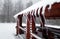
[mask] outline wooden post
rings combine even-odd
[[[16,32],[16,37],[19,33],[19,29],[18,24],[18,19],[17,21]]]
[[[49,19],[51,17],[49,17],[51,13],[49,12],[52,10],[48,10],[49,6],[50,5],[47,5],[45,11],[45,16]],[[47,31],[48,35],[48,39],[54,39],[54,35],[48,28],[48,33]]]
[[[33,33],[37,34],[36,33],[36,29],[35,24],[35,17],[33,9],[30,14],[30,34]],[[37,39],[31,35],[30,36],[31,39]]]
[[[23,34],[24,33],[19,27],[19,26],[22,27],[22,18],[23,14],[19,15],[18,16],[18,17],[16,29],[16,34],[18,35],[19,34]]]
[[[54,39],[54,35],[49,29],[48,34],[48,39]]]
[[[27,28],[26,35],[26,39],[30,39],[30,21],[29,23],[30,19],[30,11],[29,14],[27,16],[27,25],[26,30]]]
[[[32,33],[36,33],[35,23],[34,18],[30,13],[27,15],[27,30],[26,35],[26,39],[31,39],[29,38],[34,39],[36,39],[30,34]],[[32,36],[32,37],[31,38],[31,36]]]
[[[42,13],[42,8],[44,7],[41,7],[40,12],[40,20],[41,18],[40,23],[41,27],[40,32],[42,32],[42,35],[43,39],[48,39],[47,34],[47,32],[45,31],[47,31],[45,27],[45,21],[44,17]]]
[[[32,17],[32,33],[35,33],[36,35],[36,30],[35,23],[35,19],[34,15],[30,17]],[[36,39],[36,38],[32,36],[32,39]]]

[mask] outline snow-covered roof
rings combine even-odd
[[[26,9],[22,11],[15,15],[14,14],[14,18],[17,18],[18,15],[23,14],[29,14],[27,12],[34,10],[37,10],[35,9],[39,8],[43,7],[42,12],[42,14],[44,14],[46,6],[49,5],[49,8],[47,9],[51,9],[51,5],[55,3],[56,2],[60,2],[60,0],[40,0],[39,2],[35,4],[30,7],[29,7]],[[39,9],[39,11],[40,11],[40,10]]]

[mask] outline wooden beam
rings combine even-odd
[[[26,39],[30,39],[30,21],[29,23],[30,19],[30,12],[27,16],[27,23],[26,30],[27,28],[26,35]]]
[[[24,33],[19,27],[19,26],[22,27],[22,20],[23,14],[19,15],[18,16],[17,23],[16,30],[16,34],[23,34]]]
[[[40,37],[33,33],[30,34],[37,39],[43,39],[41,38]]]

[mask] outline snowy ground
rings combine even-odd
[[[14,34],[15,36],[15,29],[16,23],[0,23],[0,39],[15,39]]]
[[[15,36],[16,32],[15,27],[16,27],[16,23],[0,23],[0,39],[22,39],[24,38],[21,38],[25,36],[23,34],[22,37],[19,35],[20,36]],[[60,30],[60,26],[56,26],[48,25],[47,27],[59,28]],[[24,25],[24,24],[23,23],[23,25]]]

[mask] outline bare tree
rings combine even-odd
[[[4,15],[3,13],[4,17],[2,17],[6,20],[3,21],[10,22],[11,21],[11,17],[12,13],[11,15],[12,9],[12,7],[11,0],[4,0],[4,4],[3,11]]]
[[[21,12],[23,9],[23,5],[21,1],[22,0],[18,0],[18,1],[15,5],[15,7],[16,13]]]

